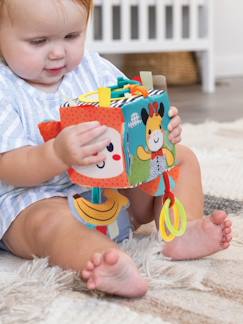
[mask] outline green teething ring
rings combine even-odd
[[[168,204],[164,204],[162,209],[161,212],[159,222],[159,227],[161,235],[164,241],[171,241],[176,237],[170,232],[169,234],[168,231],[168,226],[167,228],[165,217],[166,217],[165,212],[165,211],[170,207],[166,205]],[[174,212],[174,227],[177,228],[179,227],[179,223],[180,223],[179,219],[179,215],[177,209]],[[168,199],[165,201],[169,203],[170,205],[170,200]]]
[[[167,199],[164,205],[165,215],[165,222],[166,226],[172,235],[177,236],[181,236],[185,233],[187,225],[187,218],[185,210],[183,205],[180,201],[180,200],[176,198],[175,201],[174,205],[171,208],[175,210],[174,213],[177,214],[178,212],[180,220],[180,225],[181,225],[179,229],[175,229],[177,228],[171,223],[171,220],[169,212],[170,208],[169,207],[170,203],[170,199]]]

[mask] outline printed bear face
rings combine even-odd
[[[163,103],[160,103],[160,105],[156,102],[154,103],[149,105],[149,114],[145,108],[142,109],[141,114],[142,120],[146,127],[146,140],[148,148],[151,152],[155,152],[159,151],[162,147],[163,145],[164,137],[162,127],[162,120],[164,113],[164,107]]]

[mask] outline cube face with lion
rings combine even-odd
[[[173,166],[175,158],[174,147],[168,140],[168,132],[167,127],[169,122],[168,111],[170,107],[169,97],[166,91],[160,90],[148,90],[146,96],[138,94],[129,94],[123,97],[113,99],[111,96],[109,106],[103,107],[99,101],[97,92],[91,93],[92,101],[85,96],[72,100],[60,108],[60,121],[53,121],[41,123],[39,127],[45,141],[57,135],[64,128],[76,124],[97,120],[100,124],[108,127],[107,131],[103,136],[111,138],[111,142],[103,151],[106,157],[105,160],[95,165],[83,166],[73,166],[69,170],[70,179],[75,183],[85,186],[105,188],[126,188],[139,186],[140,184],[149,182],[155,179]]]

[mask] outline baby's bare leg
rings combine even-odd
[[[180,164],[180,175],[174,192],[176,197],[182,201],[187,213],[188,219],[189,221],[186,233],[182,236],[173,240],[165,245],[164,254],[178,260],[183,259],[191,259],[203,257],[229,247],[232,236],[231,231],[231,222],[225,212],[221,211],[216,211],[209,217],[204,217],[204,196],[202,188],[200,167],[197,158],[191,150],[182,145],[177,145],[177,158]],[[157,199],[155,202],[155,214],[157,225],[158,223],[161,206],[161,202]]]
[[[120,190],[121,194],[125,195],[129,200],[130,204],[128,211],[133,224],[137,229],[141,225],[149,223],[155,220],[155,200],[156,198],[149,195],[145,193],[138,188],[132,188],[130,189]],[[160,198],[161,202],[161,206],[162,205],[162,201]]]
[[[176,238],[171,242],[165,244],[164,254],[174,259],[191,259],[206,256],[228,247],[232,237],[231,232],[231,222],[226,214],[222,211],[216,211],[209,217],[203,217],[204,197],[202,189],[200,168],[196,157],[191,150],[181,145],[177,145],[177,158],[180,164],[180,175],[174,191],[176,197],[180,199],[185,207],[189,221],[187,231],[182,237]],[[160,214],[162,206],[162,197],[151,197],[142,192],[138,189],[130,189],[123,192],[129,198],[131,205],[129,210],[133,218],[136,225],[146,224],[154,219],[158,228]]]
[[[73,218],[68,207],[67,200],[63,198],[44,199],[34,204],[27,208],[18,216],[4,236],[3,240],[12,253],[21,257],[30,259],[35,255],[40,257],[44,257],[48,256],[51,264],[60,265],[62,268],[75,270],[81,273],[81,277],[87,281],[87,287],[91,289],[97,289],[105,292],[122,296],[132,297],[144,295],[148,287],[139,274],[137,269],[130,257],[121,251],[116,244],[104,235],[95,230],[90,230]]]
[[[179,198],[183,204],[187,213],[187,216],[189,221],[203,217],[204,201],[204,196],[202,188],[200,167],[197,159],[195,155],[191,150],[186,147],[182,145],[177,145],[177,154],[176,154],[180,169],[179,174],[179,178],[176,182],[176,186],[174,190],[175,197]],[[158,197],[154,200],[155,218],[156,224],[158,229],[160,210],[161,212],[162,201],[162,197]]]
[[[201,218],[203,217],[204,197],[202,189],[200,168],[196,157],[191,150],[181,145],[177,145],[177,159],[180,164],[180,175],[174,191],[176,197],[182,201],[184,206],[187,211],[188,219],[191,220]],[[129,211],[135,221],[135,225],[145,224],[154,220],[155,220],[157,227],[159,223],[159,217],[162,206],[162,197],[153,197],[143,192],[138,188],[134,188],[132,189],[127,189],[122,191],[122,194],[126,195],[130,202],[130,207]]]

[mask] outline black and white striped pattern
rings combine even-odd
[[[144,96],[140,95],[137,95],[139,96],[133,96],[119,100],[111,100],[111,104],[110,107],[115,108],[121,107],[129,103],[134,102],[142,98]],[[99,107],[99,102],[86,102],[82,101],[78,98],[76,98],[69,101],[65,102],[64,107],[84,106],[91,105],[89,106]],[[149,89],[149,97],[162,94],[165,91],[163,90],[155,90],[151,89],[150,91]]]

